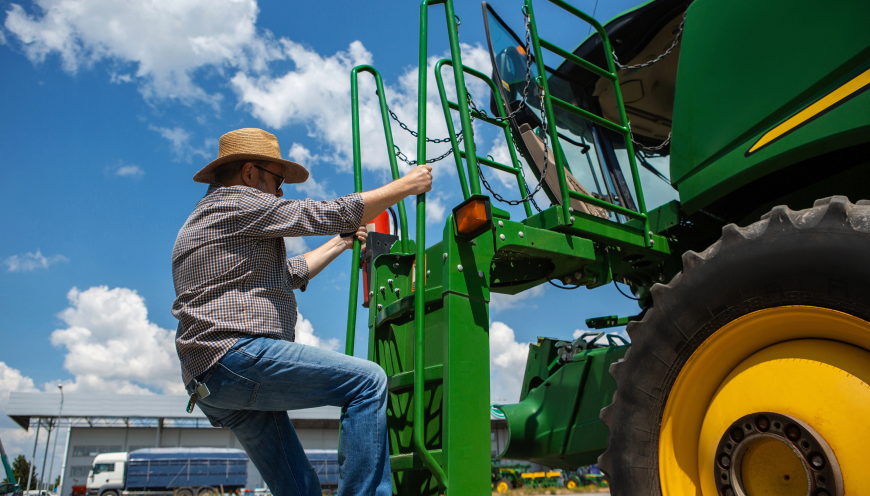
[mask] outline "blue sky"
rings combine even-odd
[[[129,5],[107,0],[1,1],[3,22],[0,31],[0,91],[7,96],[0,131],[4,161],[0,205],[5,213],[0,253],[0,411],[12,391],[54,390],[60,381],[68,391],[179,392],[181,385],[172,340],[177,323],[169,311],[174,297],[169,258],[176,233],[207,188],[190,180],[194,173],[216,156],[218,136],[232,129],[256,126],[277,134],[284,156],[302,162],[312,172],[309,184],[284,190],[288,197],[330,198],[352,191],[348,70],[358,63],[372,63],[383,73],[390,105],[416,129],[416,78],[419,4],[412,2],[291,2],[150,0]],[[494,399],[518,394],[515,363],[524,362],[526,345],[540,335],[570,338],[589,316],[637,314],[638,306],[609,287],[594,291],[563,291],[547,287],[493,303],[491,316],[500,339],[493,349],[510,367],[494,365]],[[350,253],[333,262],[298,298],[304,337],[309,343],[343,350]],[[386,182],[387,163],[372,84],[367,78],[362,84],[364,124],[363,137],[364,186],[367,190]],[[445,214],[461,197],[452,159],[436,165],[434,190],[429,199],[428,244],[438,239]],[[490,72],[479,2],[457,2],[465,64]],[[542,4],[536,7],[541,31],[553,41],[571,48],[584,38],[588,28]],[[430,9],[429,64],[448,53],[442,6]],[[603,21],[638,2],[581,0],[573,3]],[[0,434],[12,455],[27,445],[27,435],[2,414]],[[523,32],[520,0],[497,0],[490,3],[519,34]],[[433,81],[430,77],[429,136],[447,136]],[[501,144],[491,129],[476,129],[478,150],[496,155]],[[315,247],[325,239],[288,240],[288,248],[301,252]],[[398,145],[408,153],[414,150],[413,138],[393,126]],[[356,355],[365,356],[366,332],[360,317]],[[493,183],[508,197],[516,196],[515,186],[497,180]],[[486,93],[469,81],[470,90],[482,102]],[[445,150],[432,147],[430,157]]]

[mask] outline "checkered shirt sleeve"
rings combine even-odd
[[[294,341],[297,306],[293,289],[305,290],[309,279],[309,269],[303,255],[287,258],[283,238],[312,235],[327,235],[355,231],[360,224],[364,207],[362,197],[355,193],[331,201],[285,200],[252,188],[214,184],[198,204],[179,232],[173,251],[172,264],[176,298],[171,311],[179,322],[176,338],[176,347],[181,362],[184,384],[208,370],[243,336],[259,336]]]

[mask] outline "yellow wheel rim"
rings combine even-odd
[[[566,485],[566,488],[571,489],[573,489],[577,487],[577,483],[573,480],[569,480]]]
[[[663,495],[717,495],[714,467],[717,446],[731,424],[742,417],[759,412],[775,412],[798,419],[811,427],[831,447],[838,463],[846,493],[870,486],[870,471],[866,470],[867,445],[870,440],[870,425],[866,421],[866,412],[870,412],[870,334],[870,323],[840,312],[817,307],[790,306],[761,310],[744,316],[722,327],[698,347],[681,370],[668,396],[662,419],[659,444],[659,472]],[[756,441],[743,457],[742,485],[751,494],[807,494],[806,477],[794,476],[805,469],[796,455],[769,441]]]
[[[502,481],[497,484],[497,491],[500,493],[507,493],[509,490],[509,486],[507,482],[503,481]]]

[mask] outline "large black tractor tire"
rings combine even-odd
[[[602,410],[600,418],[609,428],[608,449],[599,457],[599,467],[607,475],[613,496],[682,496],[683,492],[662,488],[660,460],[663,435],[671,435],[669,430],[661,431],[669,397],[676,398],[682,383],[674,384],[694,353],[707,353],[717,330],[725,332],[763,312],[784,312],[802,308],[833,310],[860,324],[870,322],[870,201],[863,200],[853,204],[845,197],[837,196],[816,201],[812,208],[795,212],[781,205],[748,227],[724,226],[721,239],[701,253],[687,252],[682,256],[683,270],[668,285],[656,284],[651,290],[653,303],[641,321],[628,324],[631,347],[623,360],[612,365],[610,371],[618,386],[611,405]],[[843,342],[834,328],[817,330],[823,335],[813,339]],[[712,479],[727,479],[723,467],[715,468],[718,452],[711,461]],[[868,350],[862,337],[846,343],[860,352]],[[698,490],[697,494],[732,494],[719,480],[716,492]],[[750,336],[753,340],[767,332],[768,327],[757,326]],[[867,417],[868,411],[843,413]],[[731,446],[730,441],[723,437],[720,446]],[[735,425],[755,428],[737,419]]]

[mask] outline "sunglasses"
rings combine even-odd
[[[256,168],[258,169],[266,172],[273,175],[278,178],[278,182],[276,187],[276,191],[281,189],[283,183],[284,183],[285,179],[284,177],[268,170],[268,169],[256,164],[252,164]]]

